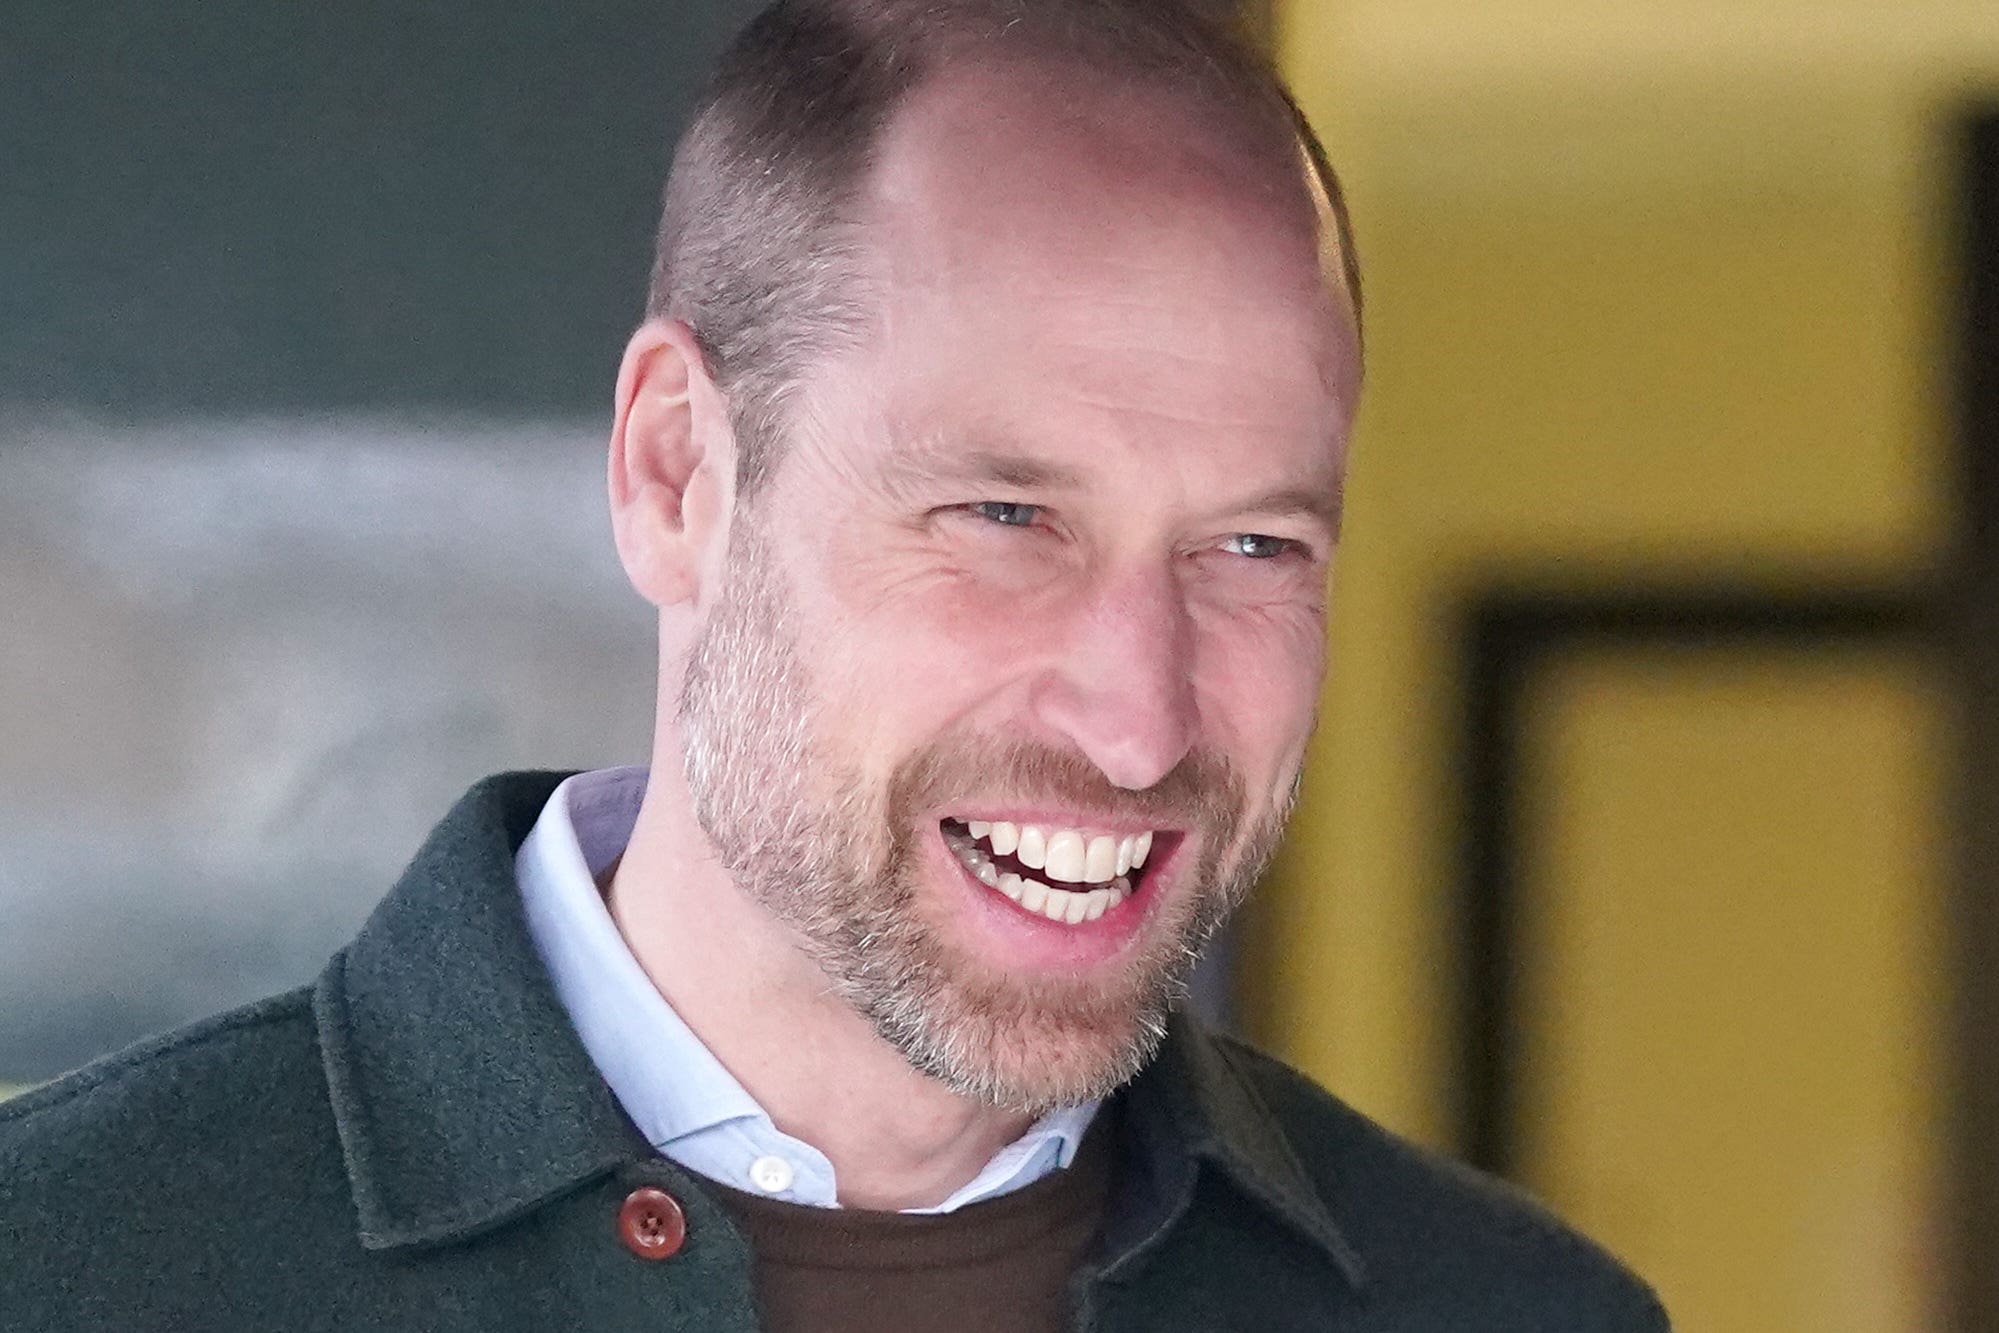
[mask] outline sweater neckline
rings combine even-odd
[[[885,1270],[908,1270],[976,1263],[1041,1242],[1086,1216],[1102,1214],[1110,1186],[1112,1149],[1108,1106],[1095,1119],[1070,1166],[1009,1193],[939,1215],[867,1209],[825,1208],[775,1200],[704,1180],[747,1233],[758,1256],[790,1266]]]

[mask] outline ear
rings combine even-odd
[[[688,326],[678,321],[653,320],[640,327],[630,339],[620,369],[608,464],[609,501],[616,546],[629,579],[642,596],[661,608],[698,598],[705,578],[721,567],[733,497],[736,446],[723,395],[710,377],[700,348]]]

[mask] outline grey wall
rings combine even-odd
[[[285,3],[272,0],[11,0],[0,13],[0,1084],[41,1079],[134,1037],[310,976],[380,896],[433,819],[480,773],[513,765],[593,765],[644,758],[653,696],[650,617],[617,573],[602,512],[601,449],[618,349],[639,311],[667,150],[702,70],[750,5],[742,3]]]
[[[0,739],[0,1083],[39,1080],[134,1037],[310,977],[381,896],[429,826],[469,782],[496,768],[644,761],[650,734],[653,658],[650,610],[625,587],[608,538],[602,495],[602,432],[592,425],[416,424],[346,418],[124,427],[16,424],[0,453]]]
[[[81,404],[129,415],[424,406],[535,413],[595,406],[604,399],[604,366],[639,309],[666,150],[699,76],[750,5],[741,0],[582,0],[575,4],[440,0],[394,5],[341,0],[9,0],[0,11],[0,399]]]

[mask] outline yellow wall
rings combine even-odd
[[[1685,1331],[1927,1333],[1937,1328],[1933,1223],[1938,1214],[1940,946],[1937,908],[1941,701],[1920,657],[1881,650],[1703,649],[1663,653],[1579,653],[1546,671],[1529,696],[1528,882],[1539,886],[1520,934],[1535,966],[1526,976],[1520,1179],[1645,1272]]]
[[[1937,561],[1950,531],[1948,256],[1952,113],[1978,93],[1999,101],[1999,5],[1906,0],[1730,0],[1706,4],[1541,0],[1479,5],[1428,0],[1293,0],[1278,11],[1278,46],[1292,83],[1343,173],[1356,217],[1368,304],[1369,376],[1350,488],[1352,517],[1336,580],[1334,670],[1296,831],[1251,925],[1248,1009],[1258,1034],[1373,1115],[1421,1139],[1448,1146],[1452,1082],[1447,909],[1454,850],[1455,611],[1469,591],[1498,582],[1574,588],[1725,578],[1827,588],[1910,579]],[[1936,966],[1928,914],[1940,890],[1932,862],[1922,860],[1881,956],[1857,1003],[1917,1004],[1913,976]],[[1880,911],[1879,882],[1840,862],[1824,888],[1830,910]],[[1782,844],[1746,845],[1742,883],[1779,882],[1796,869]],[[1780,708],[1737,719],[1765,749],[1795,735]],[[1635,779],[1609,751],[1594,782],[1605,791]],[[1898,759],[1910,784],[1937,766],[1932,752]],[[1799,992],[1777,976],[1767,997],[1786,1013]],[[1909,1019],[1927,1042],[1929,1009]]]

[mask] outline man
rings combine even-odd
[[[1282,1066],[1173,1014],[1190,961],[1265,863],[1295,790],[1324,665],[1325,597],[1359,370],[1359,303],[1343,211],[1329,173],[1267,68],[1164,0],[780,0],[728,53],[670,176],[650,304],[619,371],[608,485],[617,546],[635,589],[659,607],[661,705],[649,770],[491,778],[445,819],[390,897],[315,984],[100,1062],[7,1108],[0,1129],[1,1317],[24,1327],[1659,1330],[1666,1320],[1644,1285],[1526,1201],[1392,1138]]]

